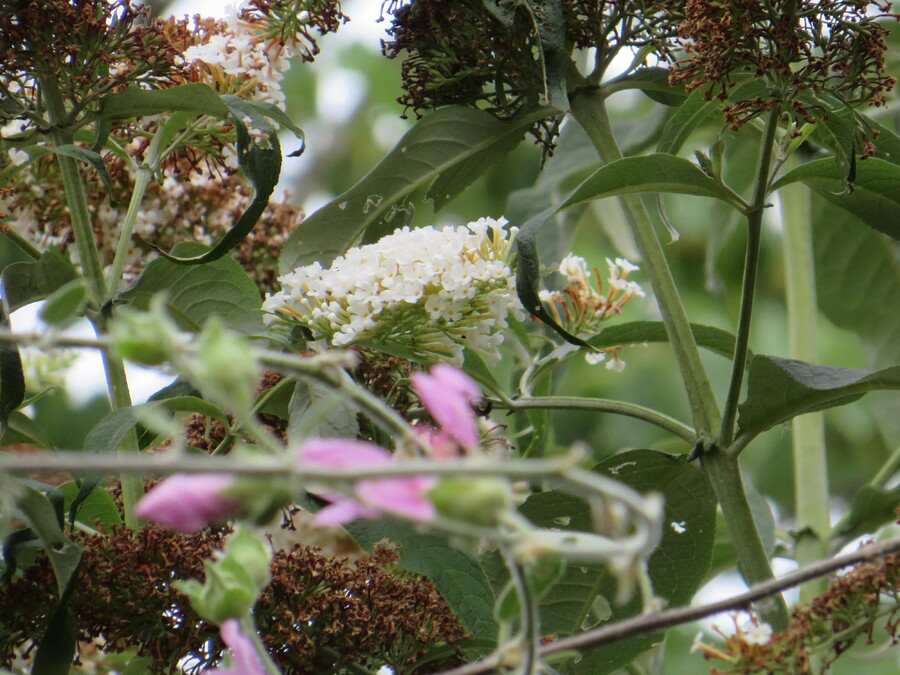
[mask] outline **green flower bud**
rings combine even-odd
[[[481,478],[473,480],[469,478],[448,478],[440,481],[427,495],[441,514],[461,521],[488,527],[497,524],[501,514],[511,508],[510,488],[508,481],[501,478]]]
[[[259,594],[271,581],[270,566],[272,556],[270,548],[265,541],[248,528],[240,526],[237,531],[230,537],[223,550],[216,553],[216,559],[205,562],[206,581],[202,584],[195,580],[176,582],[176,587],[188,596],[194,609],[205,619],[220,624],[231,618],[242,618],[250,612]]]
[[[235,333],[228,331],[222,322],[214,318],[208,321],[198,339],[196,355],[186,366],[191,373],[196,384],[209,400],[220,401],[237,412],[242,412],[248,409],[260,377],[259,365],[246,339]]]
[[[165,310],[165,297],[156,295],[151,301],[148,311],[139,311],[129,307],[122,307],[117,310],[115,318],[110,325],[110,337],[113,349],[122,357],[135,363],[149,366],[158,365],[170,359],[187,343],[187,337],[169,317]]]

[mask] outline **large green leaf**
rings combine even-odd
[[[33,262],[18,262],[10,264],[4,270],[0,278],[4,303],[10,312],[37,301],[42,300],[67,283],[77,278],[77,272],[70,262],[55,248],[50,248],[42,253],[39,259]]]
[[[655,592],[671,606],[687,604],[705,578],[710,560],[715,533],[716,501],[710,485],[703,474],[690,464],[662,453],[648,450],[633,450],[613,456],[599,465],[596,470],[621,481],[643,493],[661,492],[665,501],[664,523],[661,541],[649,559],[648,565]],[[542,634],[570,635],[595,626],[604,620],[616,621],[641,612],[641,598],[635,597],[621,605],[615,603],[617,592],[615,579],[604,566],[568,565],[562,579],[540,604]],[[593,530],[590,507],[584,500],[558,491],[533,494],[519,510],[539,526],[585,531]],[[661,633],[631,638],[586,652],[573,666],[574,672],[596,675],[613,672],[662,639]]]
[[[26,391],[23,368],[20,352],[17,343],[5,342],[0,345],[0,438],[5,437],[10,417],[23,403]],[[10,324],[4,308],[0,307],[0,328],[9,330]]]
[[[523,114],[510,121],[501,121],[487,113],[462,106],[449,106],[428,114],[406,133],[394,149],[352,188],[307,218],[289,237],[282,250],[278,268],[282,274],[316,261],[326,265],[359,241],[370,228],[375,230],[401,200],[417,188],[430,185],[428,195],[438,209],[460,193],[489,165],[503,156],[519,143],[527,130],[537,121],[553,114],[556,110],[543,108]]]
[[[114,499],[109,492],[96,486],[86,498],[82,500],[74,513],[74,519],[91,527],[95,527],[98,520],[105,529],[113,526],[122,524],[122,518]],[[62,493],[66,500],[70,513],[72,504],[79,495],[80,487],[75,481],[69,481],[58,486],[58,490]]]
[[[837,326],[858,333],[866,348],[865,352],[868,368],[879,369],[900,363],[900,312],[891,311],[900,296],[900,243],[864,225],[849,213],[827,202],[816,200],[813,209],[814,236],[813,241],[818,305],[827,318]],[[872,400],[875,413],[875,421],[888,446],[892,448],[900,444],[900,415],[896,415],[896,400],[890,396],[882,396]]]
[[[739,426],[743,434],[753,436],[779,423],[801,414],[849,403],[874,390],[900,389],[900,365],[878,371],[873,371],[812,364],[802,361],[764,355],[754,357],[749,368],[747,398],[740,406]]]
[[[357,418],[358,409],[339,391],[308,378],[298,378],[293,390],[289,405],[288,445],[298,444],[306,438],[313,436],[329,438],[341,437],[346,438],[355,438],[359,432],[359,424]]]
[[[696,165],[688,160],[664,153],[657,153],[645,156],[626,157],[607,164],[589,176],[559,208],[563,209],[589,200],[634,193],[653,193],[668,192],[711,197],[722,200],[740,210],[744,209],[745,205],[739,196],[726,186],[707,175]]]
[[[826,158],[807,163],[786,174],[773,185],[773,191],[792,182],[801,181],[820,196],[852,214],[871,227],[896,239],[900,239],[900,165],[875,157],[857,162],[855,176],[849,185],[846,171],[842,169],[834,158]]]
[[[166,308],[182,329],[196,331],[212,316],[218,316],[230,328],[247,333],[253,333],[262,329],[261,297],[258,288],[236,260],[226,257],[205,264],[184,266],[161,257],[151,261],[134,284],[121,294],[119,299],[141,310],[147,310],[152,297],[161,293],[167,293]],[[198,243],[182,242],[172,249],[178,255],[202,255],[208,248]]]
[[[425,534],[404,523],[386,520],[378,521],[359,520],[345,527],[355,540],[368,549],[385,538],[399,545],[399,564],[402,568],[429,578],[440,592],[466,628],[474,637],[497,641],[497,627],[494,617],[494,592],[479,562],[451,545],[446,537],[435,534]]]
[[[670,69],[661,67],[644,67],[604,83],[603,90],[607,93],[628,89],[638,89],[653,100],[668,106],[679,106],[685,102],[688,96],[683,87],[670,85],[669,81]],[[659,149],[661,151],[671,151]]]
[[[839,523],[835,526],[830,538],[842,544],[861,535],[874,532],[883,525],[896,521],[896,510],[900,500],[900,486],[886,488],[868,485],[859,490],[851,501],[849,510]]]

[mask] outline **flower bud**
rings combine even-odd
[[[169,317],[164,308],[165,300],[163,296],[155,296],[151,301],[149,311],[139,311],[130,307],[122,307],[117,310],[115,319],[110,323],[110,336],[113,349],[122,357],[137,364],[149,366],[158,365],[172,358],[183,346],[187,341],[187,337]]]
[[[497,524],[502,514],[511,508],[510,488],[508,482],[501,478],[448,478],[442,480],[427,493],[439,513],[457,520],[483,526],[492,526]]]
[[[260,377],[260,368],[257,360],[245,338],[228,330],[216,317],[208,321],[198,339],[196,355],[186,366],[198,386],[207,398],[214,401],[220,401],[237,413],[245,411],[249,408],[256,387]]]

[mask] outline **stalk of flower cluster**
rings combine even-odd
[[[620,200],[643,258],[643,269],[650,279],[689,399],[699,442],[704,443],[700,458],[721,506],[740,560],[742,573],[750,584],[774,578],[771,565],[759,535],[742,480],[737,458],[712,443],[712,434],[720,425],[721,418],[709,380],[699,356],[699,351],[660,243],[642,201],[633,195],[624,195]],[[610,163],[622,156],[612,131],[602,91],[585,79],[572,64],[570,71],[570,88],[576,92],[570,96],[571,112],[584,129],[603,160]],[[782,597],[761,608],[764,619],[780,631],[788,624],[788,612]],[[760,180],[768,181],[768,162],[761,169]],[[767,156],[772,154],[770,138]]]
[[[784,234],[784,256],[789,346],[789,357],[813,363],[818,362],[817,322],[818,322],[809,202],[809,195],[802,186],[790,185],[780,190],[780,196]],[[797,560],[801,567],[827,556],[825,537],[830,529],[830,522],[824,420],[822,412],[795,417],[791,422],[794,466],[797,530],[802,532],[807,527],[812,530],[812,535],[802,535],[796,546]],[[826,589],[825,579],[806,583],[800,590],[801,602],[808,602]]]
[[[83,275],[87,281],[91,300],[97,308],[104,307],[107,298],[105,281],[88,209],[84,185],[73,158],[63,155],[57,155],[63,186]],[[56,146],[72,143],[71,133],[65,131],[63,127],[66,116],[65,102],[53,77],[39,76],[38,80],[52,126],[51,137]],[[122,359],[108,352],[104,352],[103,356],[110,401],[113,409],[127,407],[132,404]],[[143,492],[143,480],[138,476],[125,474],[121,476],[123,500],[123,517],[127,525],[134,527],[137,523],[132,510]],[[135,452],[139,449],[136,433],[133,429],[124,438],[120,447],[120,452]],[[104,332],[106,318],[101,312],[92,318],[97,334]]]

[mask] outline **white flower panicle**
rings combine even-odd
[[[577,335],[591,335],[600,331],[600,323],[611,316],[620,314],[624,305],[637,296],[644,298],[645,294],[638,283],[627,279],[628,275],[640,268],[623,258],[606,259],[609,272],[606,289],[600,279],[599,270],[595,267],[596,288],[592,287],[589,278],[591,274],[584,258],[570,254],[560,261],[558,271],[568,279],[566,284],[560,291],[541,291],[539,298],[548,305],[556,321],[565,327],[568,331]],[[621,345],[585,353],[585,360],[592,365],[605,361],[608,369],[622,371],[626,363],[619,356]]]
[[[509,311],[523,319],[526,314],[515,293],[515,276],[509,265],[512,246],[518,227],[505,228],[505,219],[482,218],[465,226],[402,228],[372,244],[351,249],[325,269],[318,263],[299,268],[280,278],[283,290],[266,298],[267,322],[278,321],[304,325],[318,338],[336,347],[363,344],[410,353],[415,356],[461,364],[465,347],[473,349],[492,359],[500,358],[496,348],[502,343]]]

